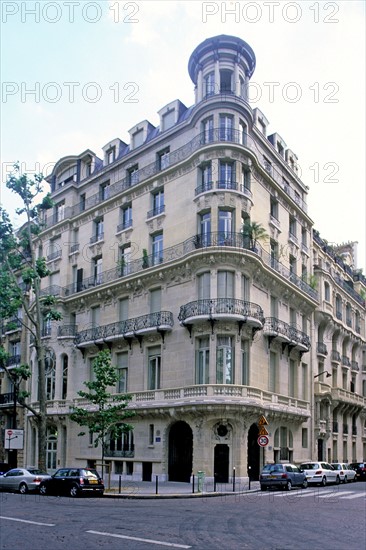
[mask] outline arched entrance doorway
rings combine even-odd
[[[248,435],[248,474],[251,480],[259,480],[260,458],[260,447],[258,444],[258,434],[259,430],[257,424],[252,424],[249,430]]]
[[[217,482],[222,483],[228,483],[229,479],[229,446],[226,444],[216,444],[214,451],[214,472]]]
[[[169,434],[169,452],[168,469],[169,481],[173,481],[190,482],[190,477],[192,473],[193,441],[193,435],[190,427],[185,421],[179,421],[172,425]]]

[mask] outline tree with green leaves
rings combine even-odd
[[[97,436],[94,441],[94,447],[101,445],[102,471],[102,477],[104,472],[104,460],[107,443],[107,435],[113,440],[132,430],[132,426],[124,421],[129,418],[135,415],[134,411],[126,408],[132,397],[127,394],[119,394],[111,393],[110,389],[116,386],[118,379],[118,373],[116,367],[112,364],[110,351],[107,349],[99,352],[93,361],[94,380],[83,382],[88,391],[79,390],[78,395],[87,401],[84,407],[73,407],[72,411],[70,415],[70,419],[83,427],[87,427],[89,432]],[[86,432],[80,432],[78,436],[84,436]]]
[[[248,247],[252,250],[256,249],[257,242],[264,241],[268,240],[268,234],[262,224],[254,221],[250,221],[250,219],[246,219],[242,227],[242,233],[244,242],[244,246]]]
[[[45,373],[46,375],[46,355],[45,346],[42,340],[42,327],[44,322],[50,320],[61,320],[61,315],[56,306],[56,297],[41,292],[41,281],[50,274],[46,264],[46,259],[37,255],[37,238],[44,227],[42,221],[44,211],[53,206],[49,193],[44,196],[42,185],[43,178],[42,174],[37,174],[32,177],[21,173],[19,164],[15,164],[13,171],[8,177],[6,187],[21,199],[22,207],[17,209],[16,213],[21,217],[23,224],[19,230],[15,231],[8,214],[4,209],[0,207],[0,318],[15,323],[25,331],[27,346],[31,336],[38,369],[38,406],[34,407],[27,403],[25,394],[18,393],[17,402],[32,412],[38,429],[38,468],[46,470],[46,441],[47,419]],[[11,373],[3,361],[4,370],[11,377]],[[29,365],[23,365],[28,368],[26,376],[29,377]]]

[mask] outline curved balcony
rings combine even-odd
[[[271,339],[275,339],[281,342],[290,342],[290,337],[289,330],[290,326],[286,323],[274,317],[265,317],[265,323],[263,329],[263,335]]]
[[[317,355],[322,356],[320,357],[325,357],[328,355],[327,346],[322,342],[317,342]]]
[[[268,337],[269,341],[275,339],[283,344],[283,347],[287,346],[298,350],[303,353],[309,351],[311,345],[309,336],[291,325],[274,317],[269,317],[265,319],[263,331],[264,336]]]
[[[245,323],[255,329],[263,329],[264,317],[262,308],[257,304],[237,299],[229,298],[219,298],[217,299],[208,299],[193,301],[180,307],[178,318],[180,322],[183,326],[188,326],[208,321],[212,323],[216,321],[227,321]]]
[[[134,318],[84,330],[76,333],[75,340],[75,345],[80,348],[95,345],[101,345],[105,343],[112,342],[123,338],[128,340],[134,338],[138,339],[145,335],[158,332],[164,335],[165,332],[171,331],[174,324],[172,313],[167,311],[161,311]]]
[[[341,357],[339,351],[335,349],[332,349],[331,352],[331,361],[335,363],[340,363],[341,361]]]

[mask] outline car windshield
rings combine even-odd
[[[302,470],[303,469],[310,470],[314,470],[319,468],[319,464],[317,463],[314,464],[310,463],[305,463],[300,466]]]
[[[36,468],[31,468],[27,470],[30,474],[35,475],[47,475],[47,472],[41,470]]]

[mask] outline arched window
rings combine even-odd
[[[66,400],[67,394],[68,372],[68,356],[63,354],[62,359],[62,393],[61,398]]]
[[[50,348],[46,350],[45,359],[45,364],[46,386],[46,400],[55,400],[55,386],[56,364],[55,352]]]
[[[330,286],[328,282],[324,282],[324,299],[329,302],[330,300]]]

